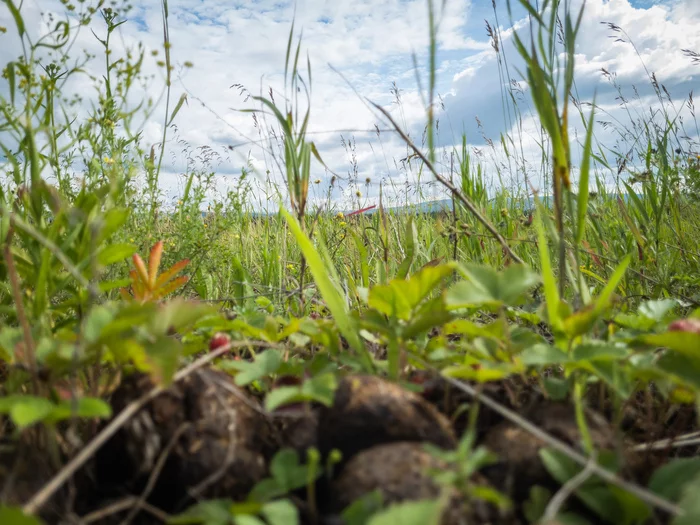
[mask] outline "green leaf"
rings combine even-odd
[[[407,276],[414,259],[416,246],[418,242],[418,234],[412,216],[409,216],[406,226],[405,245],[405,257],[397,271],[396,278],[399,279],[403,279]]]
[[[103,218],[104,223],[99,235],[95,241],[97,245],[99,245],[108,239],[123,226],[128,218],[130,211],[128,208],[112,208],[106,212]]]
[[[528,500],[523,503],[523,511],[529,523],[538,523],[544,514],[548,503],[552,496],[552,494],[547,488],[536,485],[531,487]]]
[[[186,93],[182,93],[175,107],[172,112],[168,122],[167,127],[169,127],[172,123],[173,122],[175,117],[180,110],[182,106],[187,100],[187,95]]]
[[[280,207],[280,212],[285,218],[305,258],[311,273],[325,302],[332,314],[341,333],[347,340],[351,347],[362,355],[370,369],[372,369],[371,359],[366,350],[358,329],[353,319],[348,313],[348,305],[332,282],[329,276],[329,271],[307,235],[303,232],[296,219],[284,208]]]
[[[131,284],[131,280],[127,278],[123,279],[107,281],[101,281],[98,285],[99,291],[105,293],[115,289],[129,286]]]
[[[405,340],[412,340],[428,332],[433,328],[444,324],[451,320],[454,316],[451,312],[447,311],[444,302],[444,296],[440,295],[431,301],[428,301],[419,308],[405,326],[401,329],[401,337]]]
[[[299,525],[299,516],[297,508],[288,500],[281,500],[279,501],[274,501],[263,505],[261,512],[269,525]]]
[[[204,304],[186,300],[181,298],[176,298],[167,301],[158,311],[154,318],[151,326],[156,333],[165,334],[172,328],[177,331],[181,331],[191,326],[199,320],[206,316],[211,315],[216,313],[216,309],[211,306]]]
[[[641,315],[658,322],[662,322],[666,320],[669,313],[678,305],[678,301],[674,299],[663,299],[661,300],[652,300],[643,302],[639,307],[638,312]]]
[[[121,244],[115,244],[109,245],[100,251],[97,257],[98,263],[103,266],[107,266],[119,262],[121,262],[132,256],[136,252],[137,248],[134,244],[123,243]]]
[[[700,521],[700,498],[697,497],[700,492],[700,475],[693,477],[693,480],[686,484],[682,491],[682,496],[679,504],[685,515],[677,517],[673,520],[672,525],[697,525]]]
[[[538,238],[538,247],[540,258],[541,271],[545,295],[548,320],[555,333],[561,332],[562,326],[562,320],[559,311],[559,307],[560,299],[555,278],[552,267],[544,226],[542,222],[542,217],[546,212],[538,197],[536,195],[537,211],[534,222],[536,227]]]
[[[679,380],[691,386],[696,389],[700,389],[700,355],[691,356],[686,354],[672,352],[668,352],[661,356],[657,363],[658,368],[670,374]]]
[[[265,398],[265,407],[267,411],[273,411],[282,406],[305,400],[302,391],[301,386],[293,385],[295,386],[283,386],[275,388],[268,393]]]
[[[337,375],[331,372],[317,374],[306,380],[300,385],[278,387],[269,392],[266,397],[265,404],[266,410],[272,411],[283,405],[291,403],[313,401],[317,402],[326,406],[332,406],[334,399],[335,391],[337,387]]]
[[[319,478],[323,471],[317,468],[311,481],[309,474],[309,466],[300,463],[298,454],[294,449],[284,448],[277,452],[273,458],[270,465],[270,471],[271,477],[264,479],[256,484],[251,491],[249,495],[249,500],[256,502],[266,502],[290,492],[306,486],[309,482]]]
[[[355,501],[343,510],[342,515],[343,522],[347,525],[366,525],[372,515],[381,509],[383,505],[383,496],[380,490],[377,489],[367,493]]]
[[[87,397],[78,399],[75,413],[73,413],[73,402],[68,400],[63,401],[54,408],[47,419],[52,422],[56,422],[70,418],[74,415],[81,418],[96,418],[107,419],[111,417],[112,413],[111,405],[103,400],[98,398],[91,398]]]
[[[209,500],[198,503],[190,507],[184,512],[169,519],[168,523],[172,525],[230,525],[232,516],[230,510],[232,502],[228,500],[219,499],[221,500]]]
[[[592,475],[575,491],[576,496],[582,500],[585,504],[602,519],[609,523],[617,525],[630,525],[634,523],[641,523],[651,515],[651,511],[647,505],[638,498],[603,481],[598,476]],[[560,484],[564,484],[578,474],[583,469],[579,465],[562,453],[549,448],[544,448],[539,451],[540,458],[548,471]]]
[[[595,109],[595,95],[591,107],[591,112],[587,126],[586,135],[582,156],[580,171],[579,190],[577,208],[578,213],[577,228],[575,239],[575,244],[578,246],[583,239],[585,230],[587,210],[588,210],[589,185],[590,163],[592,145],[593,129]]]
[[[45,398],[25,395],[19,396],[11,396],[9,406],[2,406],[6,403],[0,403],[0,412],[9,413],[12,420],[18,427],[25,428],[44,420],[52,413],[55,405],[49,400]],[[6,398],[0,401],[5,401]]]
[[[85,320],[83,334],[84,339],[87,344],[92,344],[99,340],[102,330],[114,319],[115,315],[111,308],[103,305],[99,305],[92,308]]]
[[[676,502],[680,500],[686,487],[696,478],[700,476],[700,458],[694,457],[690,458],[683,458],[673,459],[655,471],[651,478],[648,485],[649,489],[665,499]]]
[[[468,280],[459,282],[447,291],[446,302],[449,308],[455,309],[473,306],[485,306],[498,307],[504,305],[514,306],[525,292],[539,282],[539,276],[528,267],[524,265],[511,265],[501,272],[489,267],[469,264],[471,265],[457,265],[459,272]]]
[[[288,492],[306,486],[308,479],[308,466],[300,464],[298,453],[292,449],[281,449],[273,458],[270,464],[270,473],[283,491]]]
[[[421,500],[417,501],[409,501],[390,505],[385,509],[373,515],[369,520],[367,525],[438,525],[441,514],[440,504],[438,501],[426,500]]]
[[[561,364],[570,362],[569,356],[560,350],[547,344],[537,344],[523,351],[519,356],[522,362],[527,366],[544,366],[556,364]]]
[[[282,357],[279,351],[272,349],[267,349],[261,353],[257,354],[252,362],[241,361],[231,362],[231,366],[239,370],[235,378],[236,385],[243,386],[247,385],[252,382],[275,373],[279,368],[282,362]]]
[[[635,339],[634,342],[641,343],[651,346],[663,347],[695,357],[700,356],[699,350],[700,348],[700,334],[691,332],[672,331],[659,334],[644,335]]]
[[[443,369],[442,374],[447,377],[457,378],[477,381],[480,383],[501,380],[518,373],[522,371],[522,367],[509,363],[489,363],[485,362],[475,366],[470,364],[459,366],[450,366]]]
[[[18,31],[20,38],[25,34],[25,28],[24,21],[21,14],[19,10],[15,5],[15,3],[11,0],[6,0],[4,2],[7,6],[13,18]]]
[[[387,285],[374,286],[369,293],[369,306],[385,315],[403,320],[408,320],[413,312],[431,293],[435,292],[442,281],[454,271],[450,265],[442,265],[433,267],[426,267],[406,280],[402,279],[391,280]]]
[[[574,349],[572,356],[574,360],[579,361],[614,360],[618,360],[626,358],[629,354],[629,350],[625,347],[604,342],[592,342],[579,345]]]
[[[182,343],[176,339],[163,335],[156,338],[144,347],[146,351],[145,359],[148,365],[149,372],[151,376],[157,384],[165,386],[169,385],[178,368],[180,356],[182,355]]]
[[[0,505],[0,522],[4,525],[41,525],[45,523],[36,517],[24,514],[21,508],[17,507],[12,507]]]
[[[572,338],[587,333],[603,313],[611,304],[614,291],[618,286],[624,276],[624,274],[631,261],[631,256],[627,255],[614,271],[610,279],[593,304],[589,305],[569,316],[564,321],[564,329],[571,339]]]
[[[9,362],[14,360],[15,356],[15,346],[23,340],[23,334],[22,329],[18,327],[5,326],[0,329],[0,358],[2,361]]]
[[[555,401],[560,401],[566,399],[570,391],[571,385],[570,381],[554,377],[546,377],[542,380],[544,381],[544,386],[548,395]]]

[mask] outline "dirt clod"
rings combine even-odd
[[[447,469],[446,464],[427,452],[420,443],[398,442],[376,446],[358,453],[347,464],[340,475],[332,483],[330,510],[338,513],[360,497],[377,490],[381,493],[384,506],[394,503],[427,499],[437,499],[440,495],[441,487],[430,474]],[[468,505],[461,494],[455,489],[451,489],[448,502],[444,509],[441,522],[442,525],[482,524],[491,523],[495,512],[494,508],[482,501],[474,500]]]
[[[333,449],[339,449],[345,462],[358,452],[380,444],[402,441],[431,443],[441,448],[450,449],[456,446],[456,437],[450,422],[438,410],[419,395],[409,391],[396,384],[375,376],[356,375],[343,378],[336,391],[333,406],[320,409],[318,431],[318,443],[321,454],[325,456]]]
[[[194,499],[225,497],[240,500],[245,498],[252,487],[267,474],[267,463],[277,447],[277,435],[257,400],[235,385],[227,374],[210,369],[201,369],[174,384],[152,401],[122,427],[97,455],[97,472],[104,486],[125,488],[140,496],[151,474],[161,469],[147,502],[169,512],[182,509]],[[137,374],[126,378],[111,398],[115,414],[153,388],[153,384],[147,375]]]
[[[507,420],[490,429],[483,441],[485,446],[498,455],[500,461],[496,464],[485,468],[483,472],[494,485],[517,502],[522,502],[529,496],[530,488],[535,485],[556,488],[556,483],[549,475],[539,456],[540,449],[547,447],[546,443],[526,430]],[[534,407],[524,416],[544,432],[580,450],[581,437],[572,407],[568,404],[556,402],[546,402]],[[588,426],[594,446],[598,450],[608,450],[614,447],[614,435],[612,429],[602,417],[589,411],[587,415]]]

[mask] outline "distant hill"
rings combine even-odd
[[[441,200],[425,201],[413,204],[384,207],[385,211],[391,213],[406,213],[427,214],[443,212],[450,212],[454,209],[452,199],[439,199]],[[522,206],[523,210],[535,209],[535,200],[532,196],[526,199],[516,199]],[[250,212],[250,215],[255,218],[273,215],[278,212],[263,211],[258,211]],[[370,215],[378,212],[379,208],[376,207],[363,212],[364,215]],[[629,202],[630,198],[628,193],[619,194],[622,198],[624,202]],[[355,209],[346,209],[341,212],[345,215],[358,211]],[[202,211],[202,217],[206,216],[208,212]],[[548,199],[551,206],[552,199],[550,195]],[[636,193],[638,197],[642,198],[642,194]],[[544,200],[545,196],[539,199]]]

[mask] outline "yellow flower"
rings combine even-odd
[[[341,219],[345,218],[344,217],[344,214],[342,212],[338,212],[336,216],[336,218]]]
[[[103,160],[106,164],[111,164],[115,161],[113,159],[107,156],[105,156],[104,155]]]
[[[356,190],[356,195],[358,198],[362,197],[362,193],[358,190],[357,192]]]
[[[340,227],[344,227],[348,224],[344,221],[342,221],[339,223]]]
[[[294,265],[292,264],[287,264],[287,269],[292,270],[294,269]]]

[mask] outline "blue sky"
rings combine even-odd
[[[411,54],[416,53],[424,83],[428,37],[426,0],[354,0],[350,3],[331,0],[298,0],[296,4],[296,28],[304,32],[302,47],[312,63],[313,87],[310,131],[327,165],[342,178],[332,197],[350,207],[375,203],[381,181],[385,195],[398,196],[419,186],[427,197],[440,195],[416,163],[401,164],[407,149],[390,133],[373,134],[374,125],[384,126],[365,104],[362,96],[386,106],[417,142],[421,141],[425,112],[416,83]],[[234,186],[246,161],[279,183],[282,177],[268,151],[251,143],[231,150],[227,147],[269,136],[254,123],[250,115],[236,110],[254,106],[230,86],[239,83],[255,94],[272,88],[281,101],[285,47],[294,13],[294,3],[280,0],[169,0],[169,21],[173,58],[179,66],[189,61],[195,65],[189,69],[178,67],[172,97],[176,101],[182,93],[189,93],[189,101],[176,118],[177,132],[168,144],[162,186],[169,200],[178,198],[188,166],[182,140],[194,151],[201,146],[210,146],[221,155],[214,165],[218,193]],[[668,106],[677,108],[689,127],[688,136],[696,137],[690,116],[681,109],[691,89],[700,90],[700,67],[693,65],[680,49],[700,50],[700,0],[588,0],[577,48],[577,85],[581,101],[590,101],[595,90],[603,112],[599,119],[618,122],[620,128],[646,108],[660,106],[650,86],[644,66],[666,87],[672,98]],[[438,111],[440,145],[447,148],[459,143],[464,130],[474,153],[494,182],[518,183],[523,172],[537,175],[540,137],[526,89],[520,94],[521,118],[518,127],[503,105],[504,84],[497,56],[486,33],[485,20],[498,29],[512,79],[520,80],[515,70],[523,65],[512,49],[510,21],[503,0],[497,0],[495,13],[490,0],[447,0],[440,26],[438,60],[438,90],[443,104]],[[162,11],[158,0],[144,0],[136,5],[115,43],[118,52],[142,42],[148,50],[162,49]],[[60,2],[53,0],[25,0],[22,11],[31,31],[41,31],[41,12],[62,12]],[[161,139],[163,108],[145,125],[143,139],[146,149]],[[3,64],[20,53],[9,32],[0,36],[0,59]],[[158,97],[163,78],[149,53],[144,67],[156,76],[152,86],[141,95]],[[605,22],[613,22],[626,30],[637,47],[640,57],[629,43],[615,43]],[[322,182],[313,186],[315,199],[324,198],[331,175],[318,166],[311,177]],[[521,161],[509,163],[499,142],[501,134],[511,136]],[[600,143],[612,147],[624,139],[613,129],[600,127],[597,132]],[[98,52],[97,40],[85,29],[76,42],[76,48]],[[629,104],[621,108],[618,92],[601,73],[601,67],[614,74]],[[525,11],[519,7],[512,12],[517,26],[524,24]],[[6,6],[0,7],[0,25],[11,26]],[[99,59],[90,65],[91,72],[99,76],[103,63]],[[395,84],[400,90],[401,104],[397,104],[391,88]],[[354,141],[354,153],[342,146],[341,135],[346,143]],[[100,35],[105,30],[96,22],[92,29]],[[83,92],[89,82],[73,86]],[[255,191],[260,199],[264,193],[262,186]],[[572,137],[581,130],[572,124]],[[448,169],[448,161],[440,164],[442,171]]]

